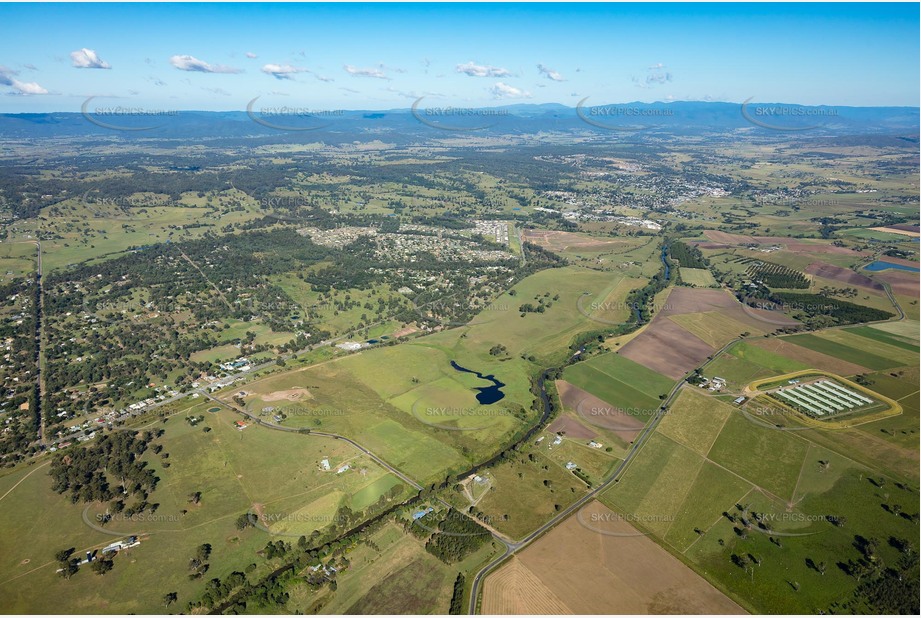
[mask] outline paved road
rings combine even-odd
[[[531,543],[582,507],[618,480],[620,476],[639,451],[647,439],[652,433],[683,386],[686,379],[695,371],[693,370],[676,383],[651,421],[647,424],[634,442],[624,459],[611,475],[600,485],[520,541],[514,542],[506,542],[506,551],[481,569],[473,580],[469,601],[469,614],[476,614],[476,604],[479,594],[479,589],[485,576],[512,555]],[[727,342],[723,347],[711,354],[707,361],[695,369],[701,372],[711,363],[733,345],[744,339],[740,337]],[[880,320],[879,323],[905,320],[905,315],[888,284],[883,283],[890,300],[900,316],[895,320]],[[830,328],[842,328],[855,326],[851,324]]]
[[[652,419],[646,425],[634,441],[623,461],[604,482],[558,514],[552,519],[518,542],[506,543],[506,551],[479,571],[472,582],[468,609],[472,616],[478,612],[476,604],[480,587],[485,576],[512,555],[528,545],[588,503],[614,483],[618,482],[620,476],[638,453],[654,430],[685,383],[685,378],[692,374],[693,370],[676,383]],[[701,371],[732,345],[743,339],[737,337],[712,354],[708,360],[696,369]]]

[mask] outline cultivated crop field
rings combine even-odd
[[[635,522],[667,548],[706,574],[707,578],[752,611],[808,611],[836,603],[858,584],[845,565],[860,558],[861,548],[839,551],[855,538],[915,536],[917,489],[893,479],[883,462],[857,462],[850,448],[827,438],[842,433],[825,430],[788,431],[752,421],[734,406],[721,403],[686,388],[619,483],[602,494],[602,501]],[[898,551],[889,546],[878,548],[887,561],[897,559]],[[785,591],[789,581],[798,582],[798,595]],[[908,512],[891,506],[894,502],[912,504]],[[744,594],[734,592],[745,578],[749,581]],[[866,444],[850,441],[848,447],[866,449]]]
[[[742,609],[686,566],[669,555],[625,520],[599,502],[591,502],[487,578],[483,595],[483,613],[495,614],[556,613],[595,614],[698,613],[707,614],[740,613]]]

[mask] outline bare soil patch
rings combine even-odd
[[[298,387],[274,392],[264,395],[261,397],[264,401],[269,402],[285,400],[294,401],[305,399],[312,399],[313,396],[308,389]]]
[[[885,271],[875,275],[875,278],[882,280],[889,284],[895,294],[917,297],[919,296],[919,274],[901,271]]]
[[[695,367],[699,366],[715,349],[665,316],[660,313],[642,333],[621,348],[620,354],[656,372],[676,380]]]
[[[878,291],[884,291],[883,286],[879,283],[866,276],[845,268],[821,262],[815,262],[806,267],[805,272],[816,276],[841,282],[847,285],[866,288]]]
[[[564,407],[573,410],[575,414],[585,419],[571,424],[589,423],[608,430],[628,443],[633,441],[644,426],[645,420],[626,413],[586,391],[564,380],[557,380],[555,384]],[[582,436],[567,431],[567,436],[589,439],[595,438],[596,434]],[[573,420],[561,415],[549,428],[552,431],[558,431],[552,427],[561,420]],[[589,416],[592,410],[604,410],[605,414]]]
[[[787,237],[753,236],[733,234],[716,230],[708,230],[703,233],[712,242],[727,246],[717,248],[742,247],[750,245],[762,245],[766,246],[777,245],[785,248],[790,251],[820,254],[851,255],[855,256],[870,255],[866,252],[859,252],[843,247],[837,247],[829,243],[797,239]]]
[[[621,239],[603,239],[588,237],[573,232],[538,230],[526,230],[522,232],[522,239],[553,251],[563,251],[573,249],[596,250],[612,249],[625,247],[628,245]]]
[[[848,376],[872,371],[872,370],[850,362],[788,342],[778,338],[771,338],[767,339],[753,339],[748,341],[753,345],[806,364],[813,368],[830,372],[842,376]]]
[[[486,579],[484,586],[483,613],[510,614],[535,613],[563,613],[556,604],[561,602],[567,613],[590,614],[744,614],[744,610],[688,567],[599,502],[592,502],[548,533]],[[557,612],[540,611],[542,605]]]
[[[903,235],[911,237],[917,237],[921,236],[921,232],[919,232],[919,227],[914,225],[900,224],[896,225],[870,228],[871,230],[883,232]]]
[[[488,615],[557,615],[573,613],[538,577],[527,568],[523,566],[517,557],[513,557],[508,563],[484,581],[483,592],[482,613]]]

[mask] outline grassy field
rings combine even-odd
[[[199,597],[208,578],[221,577],[255,562],[254,577],[271,569],[278,563],[255,555],[270,540],[296,541],[296,536],[331,524],[341,504],[360,511],[400,482],[347,444],[324,438],[282,433],[252,425],[241,432],[232,425],[237,416],[227,411],[207,412],[211,404],[200,403],[158,425],[167,431],[161,441],[169,457],[166,461],[148,451],[145,458],[161,480],[150,501],[160,504],[155,513],[135,520],[109,522],[102,533],[84,523],[84,517],[96,524],[100,505],[74,504],[52,491],[47,468],[22,468],[0,478],[0,513],[4,521],[0,545],[0,590],[7,612],[53,612],[65,605],[73,611],[102,611],[118,613],[160,613],[163,594],[176,590],[181,604]],[[55,574],[54,552],[72,546],[80,554],[131,534],[141,534],[141,545],[115,557],[115,568],[101,579],[85,567],[68,581]],[[187,564],[199,543],[212,544],[211,567],[205,580],[189,581]],[[240,531],[234,527],[235,519],[252,508],[266,515],[266,526]],[[343,474],[322,470],[319,464],[324,457],[335,467],[349,462],[351,469]],[[206,416],[195,428],[183,420],[186,414]],[[189,494],[201,491],[201,503],[189,504]],[[29,594],[36,589],[46,590],[46,595]],[[295,538],[273,535],[279,533],[294,534]]]
[[[857,327],[844,330],[844,332],[861,336],[874,341],[887,344],[904,350],[913,351],[916,355],[919,351],[919,346],[909,338],[899,336],[874,327],[866,326]]]
[[[810,368],[802,363],[784,356],[780,355],[743,341],[731,347],[727,352],[737,358],[765,368],[776,373],[787,373],[793,371]]]
[[[917,320],[904,320],[902,321],[895,321],[876,324],[869,326],[869,328],[883,332],[908,341],[918,345],[921,337],[921,329]]]
[[[289,414],[282,424],[337,432],[359,441],[390,463],[422,482],[436,480],[495,453],[525,422],[532,423],[530,378],[540,364],[564,358],[570,340],[580,332],[604,326],[579,310],[577,303],[585,291],[593,291],[596,297],[610,299],[613,289],[625,296],[630,288],[622,285],[623,276],[573,267],[539,272],[496,299],[468,325],[432,334],[400,345],[368,349],[319,366],[279,374],[247,385],[246,404],[251,410],[273,414],[286,407],[302,407],[309,411]],[[624,379],[663,389],[652,396],[636,391],[634,405],[655,406],[658,395],[670,388],[670,382],[623,358],[608,370],[626,371]],[[451,362],[502,381],[504,398],[489,406],[477,403],[475,390],[490,384],[472,374],[459,372],[451,366]],[[549,293],[555,299],[544,313],[518,314],[518,305]],[[311,397],[291,402],[283,394],[292,389],[306,389]],[[324,408],[342,411],[319,418],[308,410]],[[497,344],[506,348],[498,354],[488,352]]]
[[[493,527],[514,539],[520,539],[547,521],[557,512],[582,496],[587,490],[586,485],[560,464],[536,448],[516,454],[512,460],[504,462],[490,469],[493,486],[479,502],[476,508],[487,515]],[[533,462],[529,456],[533,454]]]
[[[720,402],[714,398],[688,387],[675,404],[670,407],[657,428],[657,431],[703,456],[707,455],[713,445],[715,438],[720,434],[720,430],[734,410],[732,406]]]
[[[900,360],[906,355],[906,351],[877,342],[862,342],[857,334],[847,337],[840,335],[841,331],[827,331],[823,333],[794,335],[783,339],[791,343],[873,369],[886,369],[905,365],[914,362],[908,359]],[[889,353],[883,350],[883,346],[895,349],[899,358],[882,355]],[[857,339],[856,345],[851,345],[851,336]]]
[[[373,372],[362,372],[367,357],[373,357],[375,352],[390,352],[398,348],[386,348],[343,358],[304,369],[276,374],[247,384],[243,389],[248,394],[244,399],[247,409],[268,418],[283,414],[282,426],[333,432],[350,437],[371,450],[395,467],[421,482],[443,478],[448,469],[462,468],[467,458],[458,450],[468,444],[475,449],[475,437],[466,435],[480,432],[439,430],[422,422],[427,419],[425,411],[431,404],[422,405],[414,415],[411,405],[402,409],[388,402],[393,396],[377,392],[368,386]],[[412,391],[411,375],[400,381],[400,376],[392,374],[391,389],[398,383],[401,388]],[[475,401],[470,393],[464,393],[463,403],[470,408]],[[515,420],[507,416],[496,416],[495,423],[509,423]],[[423,366],[427,366],[424,353],[415,359]],[[478,422],[474,417],[458,417],[463,422]],[[228,397],[241,390],[237,388],[227,392]],[[413,348],[421,353],[432,350]],[[409,361],[413,357],[405,355],[404,360]],[[441,417],[441,424],[449,422]],[[412,368],[404,364],[404,370]]]
[[[709,269],[703,268],[697,268],[681,267],[679,270],[681,279],[686,283],[695,287],[708,287],[716,284],[716,281]]]
[[[337,588],[333,592],[328,585],[316,590],[301,585],[295,588],[287,607],[291,612],[334,614],[447,614],[455,579],[458,572],[469,573],[498,552],[498,543],[491,542],[461,562],[447,565],[425,551],[423,542],[405,533],[397,523],[390,523],[369,536],[368,542],[360,544],[348,554],[349,567],[336,575]]]
[[[0,246],[0,284],[16,278],[34,272],[36,267],[36,245],[32,242],[23,241],[19,242],[1,241]]]
[[[675,322],[694,335],[713,347],[719,348],[743,333],[762,334],[763,332],[751,326],[740,322],[717,311],[706,311],[708,312],[689,313],[669,316],[669,319]]]
[[[564,379],[581,388],[595,395],[613,406],[647,411],[645,417],[655,411],[661,403],[660,396],[668,393],[674,383],[669,379],[629,359],[613,353],[606,353],[568,367],[564,372]]]
[[[919,496],[913,485],[890,486],[886,479],[900,478],[899,470],[889,470],[892,459],[904,458],[910,441],[917,459],[917,433],[909,435],[893,431],[889,442],[873,437],[873,429],[838,431],[780,431],[750,422],[736,409],[686,387],[619,482],[602,494],[601,501],[631,518],[632,522],[748,609],[755,612],[779,611],[813,613],[847,597],[858,583],[839,566],[859,556],[853,544],[856,535],[886,539],[893,535],[918,540],[917,526],[908,518],[892,514],[891,503],[916,505]],[[875,386],[895,397],[912,389],[879,379]],[[732,557],[751,555],[761,564],[753,569],[737,566]],[[743,517],[750,521],[756,511],[768,527],[740,525]],[[885,561],[897,559],[897,550],[880,546]],[[834,526],[827,516],[846,517],[846,526]],[[917,431],[917,416],[909,424]]]

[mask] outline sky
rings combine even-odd
[[[728,4],[231,4],[0,4],[0,113],[78,111],[90,96],[96,109],[101,104],[152,110],[243,110],[257,96],[260,106],[275,105],[314,111],[405,109],[424,96],[424,106],[482,107],[520,103],[559,103],[570,106],[589,96],[587,104],[689,100],[738,102],[747,101],[846,106],[919,106],[919,5],[914,3]]]

